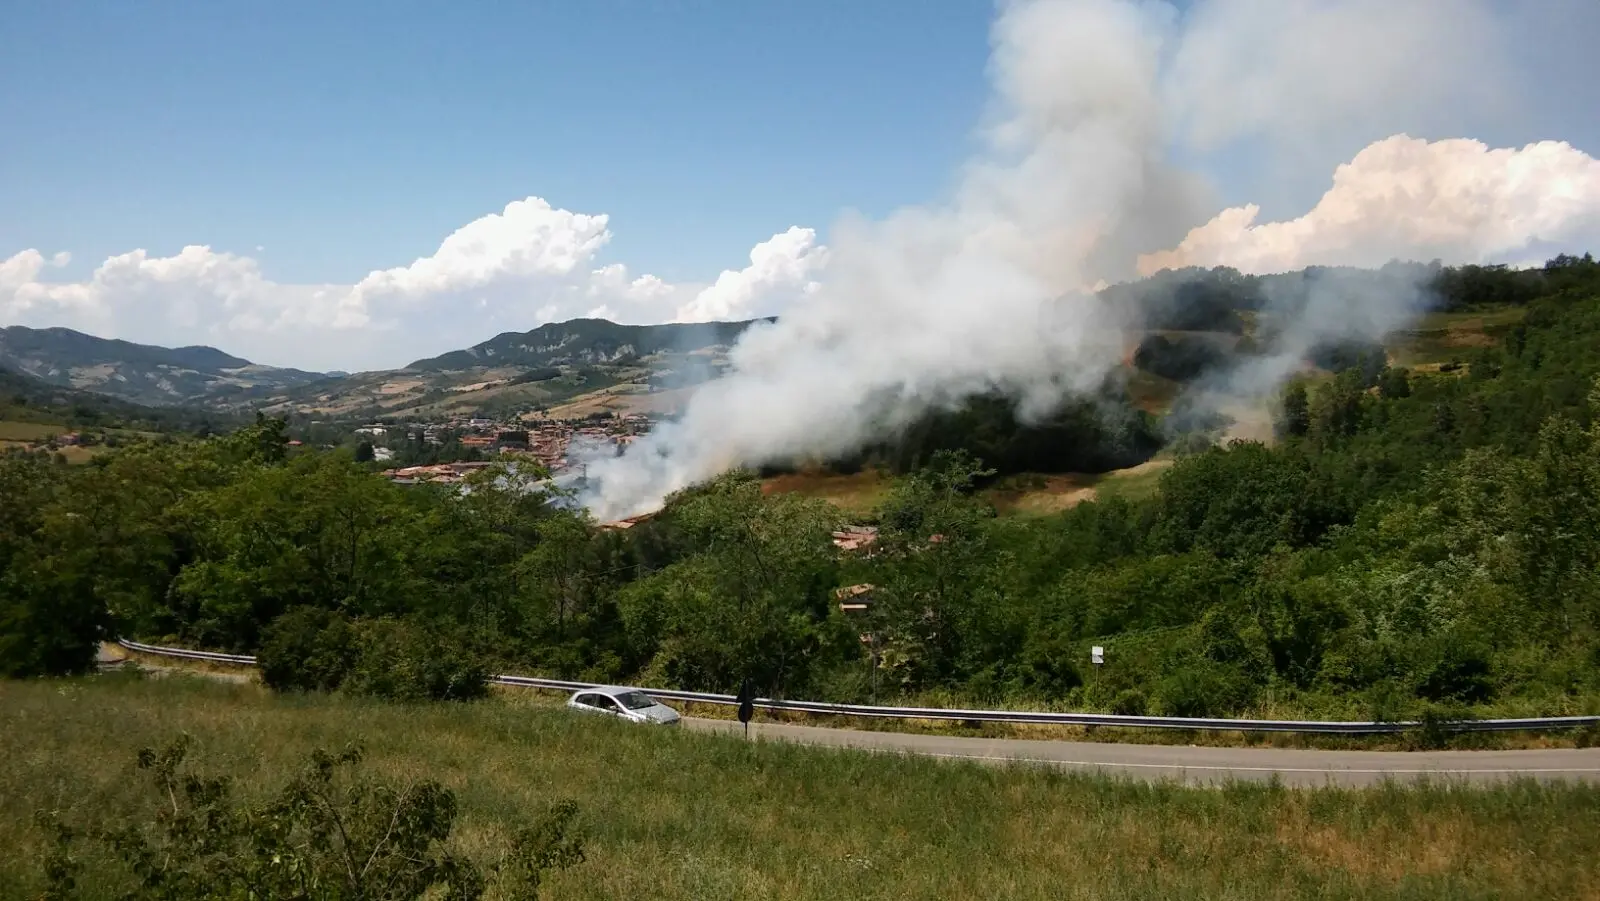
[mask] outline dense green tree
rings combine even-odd
[[[671,519],[700,550],[629,586],[619,597],[622,620],[632,640],[650,659],[650,672],[692,688],[732,691],[744,677],[753,678],[762,691],[778,695],[806,685],[820,645],[822,625],[828,617],[837,564],[830,536],[838,515],[828,503],[790,495],[764,499],[758,482],[747,473],[731,473],[669,501]]]
[[[1311,422],[1308,392],[1303,381],[1294,380],[1285,388],[1280,416],[1276,427],[1280,436],[1291,437],[1305,436],[1309,431]]]
[[[871,632],[903,687],[927,686],[951,679],[972,645],[982,642],[990,627],[984,621],[984,605],[975,603],[984,564],[990,552],[985,524],[993,510],[972,495],[978,481],[993,473],[967,453],[944,451],[935,454],[928,468],[903,479],[883,502],[879,514],[883,529],[871,575],[875,589],[870,621]]]
[[[258,641],[261,625],[295,606],[314,606],[366,615],[397,612],[419,575],[409,563],[409,547],[426,539],[414,507],[402,495],[402,489],[374,477],[335,454],[299,456],[283,466],[262,468],[225,487],[186,498],[179,513],[195,526],[195,559],[180,572],[173,593],[194,612],[191,630],[197,639],[223,647],[249,648]]]

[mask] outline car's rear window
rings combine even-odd
[[[617,694],[615,698],[626,708],[630,710],[637,710],[655,706],[656,702],[646,694],[636,691]]]

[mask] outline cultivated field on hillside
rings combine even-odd
[[[67,431],[67,427],[62,425],[29,422],[9,421],[0,421],[0,441],[17,442],[25,442],[42,440]]]
[[[1173,459],[1162,457],[1135,466],[1100,474],[1048,474],[1026,473],[1005,477],[982,493],[1001,515],[1041,516],[1054,514],[1086,501],[1116,497],[1135,499],[1149,496],[1157,490],[1161,474],[1172,465]],[[815,471],[779,475],[763,480],[763,492],[769,494],[790,492],[828,501],[848,514],[862,516],[872,513],[885,497],[890,487],[890,478],[871,469],[849,475]]]
[[[589,861],[547,882],[547,898],[747,899],[966,898],[1593,898],[1600,871],[1600,789],[1523,783],[1488,789],[1391,788],[1370,792],[1234,787],[1220,790],[1151,786],[1086,776],[743,742],[736,738],[633,727],[502,702],[404,707],[321,696],[275,698],[256,686],[104,675],[80,680],[0,684],[0,845],[0,897],[22,899],[36,894],[40,837],[30,821],[38,808],[114,822],[151,804],[132,762],[139,747],[164,745],[180,732],[193,734],[195,770],[233,775],[240,795],[264,794],[285,782],[311,749],[365,741],[371,770],[397,781],[438,778],[456,792],[463,812],[452,840],[468,855],[493,857],[511,829],[562,797],[577,800],[588,835]],[[99,877],[86,881],[87,897],[112,897],[117,886]]]
[[[826,500],[853,516],[872,513],[885,497],[890,487],[890,477],[875,470],[868,469],[848,475],[817,471],[807,471],[776,476],[763,481],[762,488],[764,494],[791,493]]]

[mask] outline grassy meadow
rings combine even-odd
[[[54,424],[6,420],[0,420],[0,441],[13,442],[29,442],[43,440],[64,432],[68,430],[66,426]]]
[[[588,835],[589,861],[550,880],[544,897],[559,899],[1241,898],[1597,898],[1600,890],[1600,788],[1519,784],[1468,790],[1448,787],[1297,791],[1264,786],[1206,789],[1154,786],[1083,775],[805,748],[571,717],[563,711],[502,700],[465,705],[400,706],[324,696],[276,698],[256,686],[122,675],[0,685],[0,848],[0,899],[35,895],[42,838],[31,822],[35,809],[57,809],[69,820],[120,818],[150,809],[150,795],[133,766],[138,748],[164,745],[182,731],[194,735],[193,769],[233,775],[241,795],[268,793],[288,779],[311,749],[364,741],[371,770],[397,781],[437,778],[456,791],[463,812],[451,841],[469,855],[492,858],[512,828],[561,798],[575,799]],[[97,866],[85,884],[86,897],[114,897],[114,872]]]
[[[1427,367],[1460,359],[1471,350],[1496,344],[1527,314],[1525,307],[1509,307],[1484,311],[1437,312],[1424,315],[1409,329],[1396,333],[1389,341],[1392,362],[1396,365]]]
[[[1120,497],[1132,500],[1150,496],[1157,490],[1161,474],[1171,465],[1172,459],[1158,458],[1129,468],[1102,474],[1067,473],[1063,474],[1026,473],[1005,477],[982,493],[1001,515],[1046,516],[1058,513],[1079,503],[1100,498]],[[827,501],[851,516],[870,516],[887,495],[891,478],[872,469],[851,474],[839,474],[815,471],[778,475],[763,480],[763,492],[767,494],[794,493]]]
[[[885,498],[890,487],[890,477],[871,468],[851,474],[840,474],[818,471],[808,471],[779,475],[764,480],[762,486],[763,494],[797,493],[804,496],[826,500],[847,513],[854,515],[869,515]]]

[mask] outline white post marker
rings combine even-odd
[[[1093,646],[1091,649],[1091,662],[1097,666],[1104,664],[1104,648],[1100,646]]]

